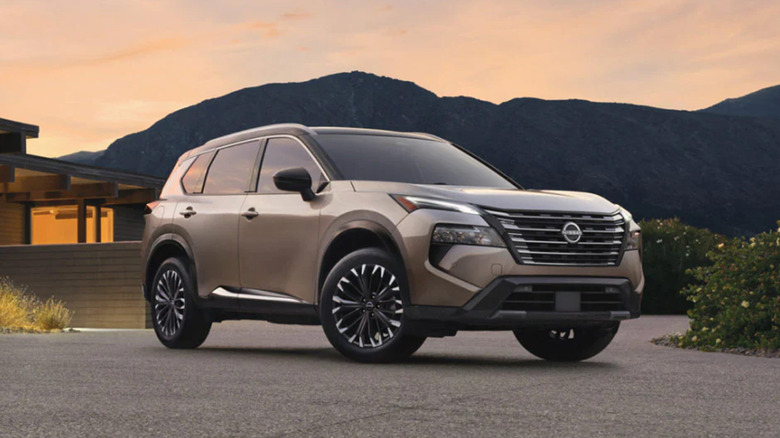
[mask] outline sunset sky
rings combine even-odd
[[[628,102],[677,109],[696,109],[780,83],[780,1],[653,0],[419,1],[202,1],[166,0],[116,1],[74,0],[62,1],[0,0],[0,117],[40,125],[41,137],[29,143],[28,152],[53,157],[81,150],[100,150],[121,136],[144,129],[170,112],[238,89],[273,82],[295,82],[355,69],[414,82],[442,96],[466,95],[498,103],[518,97]]]

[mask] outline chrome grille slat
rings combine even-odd
[[[513,241],[520,243],[524,242],[527,243],[534,243],[550,245],[569,245],[568,242],[562,241],[558,241],[530,240],[526,240],[521,237],[512,237],[511,233],[509,234]],[[611,245],[613,246],[622,244],[622,242],[618,240],[612,240],[614,241],[594,242],[580,242],[579,245]]]
[[[558,252],[538,251],[534,251],[523,249],[517,249],[517,252],[522,254],[543,255],[562,255],[585,256],[610,256],[618,254],[618,252],[610,252],[606,253],[602,252]]]
[[[595,221],[611,222],[616,221],[622,221],[622,217],[617,213],[610,215],[589,215],[585,214],[581,215],[569,214],[545,213],[532,214],[528,213],[511,213],[488,209],[483,210],[495,216],[517,219],[543,219],[562,220],[566,221],[570,220]]]
[[[626,227],[623,217],[618,213],[601,215],[597,214],[579,214],[567,212],[559,213],[520,211],[509,212],[492,209],[483,209],[488,213],[494,216],[504,228],[510,239],[514,250],[522,262],[531,265],[576,266],[613,266],[617,264],[622,253]],[[580,228],[582,235],[577,243],[568,243],[561,232],[567,222],[574,222]]]

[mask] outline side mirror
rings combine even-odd
[[[312,182],[311,177],[307,170],[301,167],[282,170],[273,175],[273,179],[277,188],[284,191],[299,192],[301,195],[304,201],[310,201],[314,199],[315,195],[311,188]]]

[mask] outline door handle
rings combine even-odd
[[[259,216],[259,214],[255,209],[253,206],[252,208],[250,208],[246,211],[242,213],[240,215],[250,220],[258,216]]]
[[[184,218],[188,218],[196,214],[197,212],[192,209],[194,208],[190,207],[188,207],[183,211],[179,212],[180,215],[184,216]]]

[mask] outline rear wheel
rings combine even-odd
[[[380,249],[370,248],[356,251],[348,255],[336,264],[329,274],[323,286],[319,308],[321,320],[325,334],[333,346],[346,357],[360,362],[391,362],[405,359],[412,355],[424,342],[424,337],[408,335],[403,312],[408,289],[404,270],[392,256]]]
[[[187,349],[196,348],[204,342],[210,331],[211,323],[203,311],[196,306],[193,297],[196,293],[184,261],[176,256],[164,261],[159,267],[152,284],[152,293],[151,314],[155,333],[162,344],[169,348],[180,349]]]
[[[519,329],[514,331],[515,336],[522,346],[531,353],[540,358],[551,361],[581,361],[592,357],[604,350],[613,339],[619,328],[619,322],[613,325],[601,327],[551,329]]]

